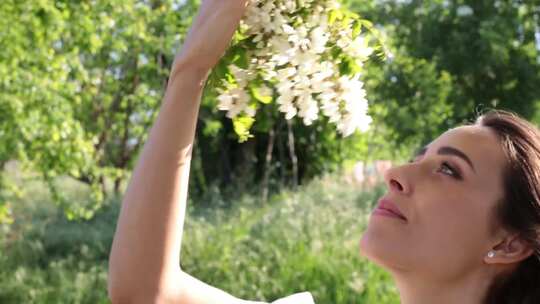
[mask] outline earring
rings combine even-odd
[[[492,251],[489,251],[487,255],[489,258],[493,258],[495,256],[495,252],[491,250]]]

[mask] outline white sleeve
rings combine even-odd
[[[312,296],[309,292],[303,292],[301,293],[293,294],[293,295],[283,298],[277,300],[271,303],[272,304],[315,304],[314,300]]]

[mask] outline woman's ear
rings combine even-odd
[[[508,264],[517,263],[527,258],[533,254],[534,250],[530,244],[518,233],[512,233],[514,234],[509,234],[498,244],[491,249],[490,254],[486,254],[484,261],[489,264],[497,263],[502,264]]]

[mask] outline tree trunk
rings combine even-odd
[[[78,181],[88,185],[91,185],[93,182],[95,178],[93,175],[87,174],[82,174],[79,176],[68,175]]]
[[[282,125],[280,120],[280,123],[278,123],[277,130],[277,134],[276,136],[279,160],[278,161],[278,165],[280,170],[279,173],[280,184],[280,188],[284,186],[286,183],[285,161],[284,141],[281,136],[282,134],[281,129]]]
[[[298,185],[298,160],[297,156],[295,152],[295,142],[294,135],[292,127],[292,120],[287,120],[288,140],[289,155],[291,160],[292,166],[292,183],[293,189],[297,190],[296,189]]]
[[[256,139],[252,138],[245,142],[240,145],[239,161],[237,163],[235,170],[237,174],[235,175],[236,179],[235,184],[237,186],[240,193],[244,193],[248,188],[248,186],[253,186],[254,178],[255,177],[254,170],[254,163],[253,159],[257,157],[255,156],[256,150]]]
[[[193,174],[196,179],[198,188],[200,190],[200,194],[206,193],[207,189],[207,182],[205,177],[204,170],[202,162],[201,148],[199,146],[199,140],[195,139],[194,141],[193,148],[193,161],[192,159],[193,165],[194,165],[192,170]]]
[[[104,199],[108,198],[107,197],[107,193],[106,184],[104,176],[101,175],[99,178],[99,181],[101,189],[102,194]]]
[[[274,144],[275,134],[274,128],[272,128],[269,133],[265,159],[264,172],[263,180],[262,185],[262,201],[263,203],[267,203],[268,199],[269,185],[269,181],[271,173],[271,166],[272,156],[274,148]]]
[[[219,154],[221,159],[220,164],[221,175],[219,180],[223,185],[227,186],[231,184],[232,180],[232,169],[230,153],[230,143],[226,137],[227,136],[220,136],[220,144],[222,148],[222,153]]]
[[[122,178],[115,178],[114,183],[114,194],[116,195],[120,195],[120,189],[122,181]]]

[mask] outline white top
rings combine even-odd
[[[271,303],[272,304],[315,304],[314,300],[312,296],[309,292],[303,292],[301,293],[293,294],[293,295],[283,298],[277,300]]]

